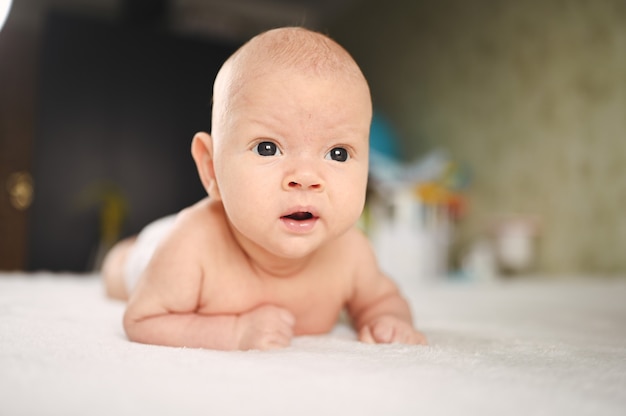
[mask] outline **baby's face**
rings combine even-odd
[[[345,232],[356,223],[364,207],[368,168],[368,140],[371,117],[371,106],[368,89],[365,82],[323,78],[311,75],[296,75],[287,71],[273,71],[253,80],[248,80],[229,101],[228,109],[220,126],[214,132],[214,167],[221,198],[233,227],[239,238],[284,258],[295,258],[305,256],[327,241]]]

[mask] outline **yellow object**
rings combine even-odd
[[[452,195],[450,191],[446,188],[434,182],[425,182],[417,185],[416,191],[417,195],[423,203],[430,205],[438,205],[447,204],[450,200]]]
[[[122,232],[122,227],[127,214],[128,206],[127,201],[119,187],[113,184],[107,183],[98,183],[90,186],[83,191],[78,198],[79,206],[86,207],[95,204],[101,204],[99,210],[99,239],[101,243],[106,246],[110,246],[119,240]]]
[[[120,193],[112,191],[114,192],[106,192],[102,195],[103,203],[100,213],[100,235],[101,241],[108,245],[116,242],[119,238],[121,234],[122,226],[126,213],[126,201]]]

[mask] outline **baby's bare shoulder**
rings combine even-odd
[[[364,233],[355,226],[324,249],[324,263],[332,265],[333,269],[338,270],[338,264],[340,264],[341,274],[347,279],[352,280],[357,274],[361,274],[363,269],[368,270],[377,270],[376,258],[370,242]]]
[[[366,260],[374,260],[375,256],[370,242],[365,234],[357,227],[353,227],[340,238],[337,242],[338,246],[335,250],[339,249],[348,258],[353,259],[360,263]]]
[[[354,284],[370,284],[368,283],[385,277],[379,267],[375,252],[370,241],[364,233],[356,226],[343,237],[341,253],[343,253],[342,260],[348,262],[350,265]]]
[[[223,240],[227,228],[223,211],[217,203],[212,201],[207,198],[179,212],[172,229],[167,239],[167,245],[170,250],[181,251],[188,253],[198,252],[203,253],[203,257],[212,252],[216,244]]]
[[[222,205],[215,201],[206,198],[180,211],[176,219],[175,228],[177,232],[186,234],[187,236],[200,235],[198,236],[207,235],[206,230],[210,229],[217,233],[226,226],[225,216]]]
[[[223,241],[224,237],[221,230],[225,227],[218,208],[210,200],[203,200],[179,212],[171,229],[158,246],[146,270],[148,281],[162,285],[174,285],[178,287],[184,282],[195,287],[201,277],[214,271],[223,261]]]

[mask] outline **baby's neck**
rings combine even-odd
[[[316,253],[314,252],[304,257],[290,258],[282,257],[273,253],[256,243],[246,238],[231,228],[234,238],[245,256],[248,260],[251,268],[255,271],[258,276],[264,278],[279,278],[283,279],[293,277],[301,274],[314,260]]]
[[[248,255],[251,263],[251,267],[255,270],[257,275],[262,278],[271,278],[288,279],[302,274],[302,272],[306,269],[310,259],[280,259],[280,261],[273,261],[269,262],[255,259],[252,256]]]
[[[280,279],[290,278],[302,274],[303,271],[307,269],[311,262],[315,254],[311,254],[303,258],[285,258],[277,256],[258,246],[246,247],[242,247],[250,262],[251,266],[257,273],[260,277],[271,278],[282,278]]]

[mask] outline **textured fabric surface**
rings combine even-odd
[[[226,352],[145,345],[128,342],[121,327],[124,304],[106,299],[98,277],[42,273],[34,274],[0,274],[0,415],[228,415],[232,414],[277,415],[468,415],[623,415],[626,410],[626,280],[539,281],[530,279],[487,286],[443,284],[405,290],[421,328],[430,339],[430,346],[368,345],[358,343],[350,327],[341,323],[328,335],[295,338],[290,348],[276,351]]]

